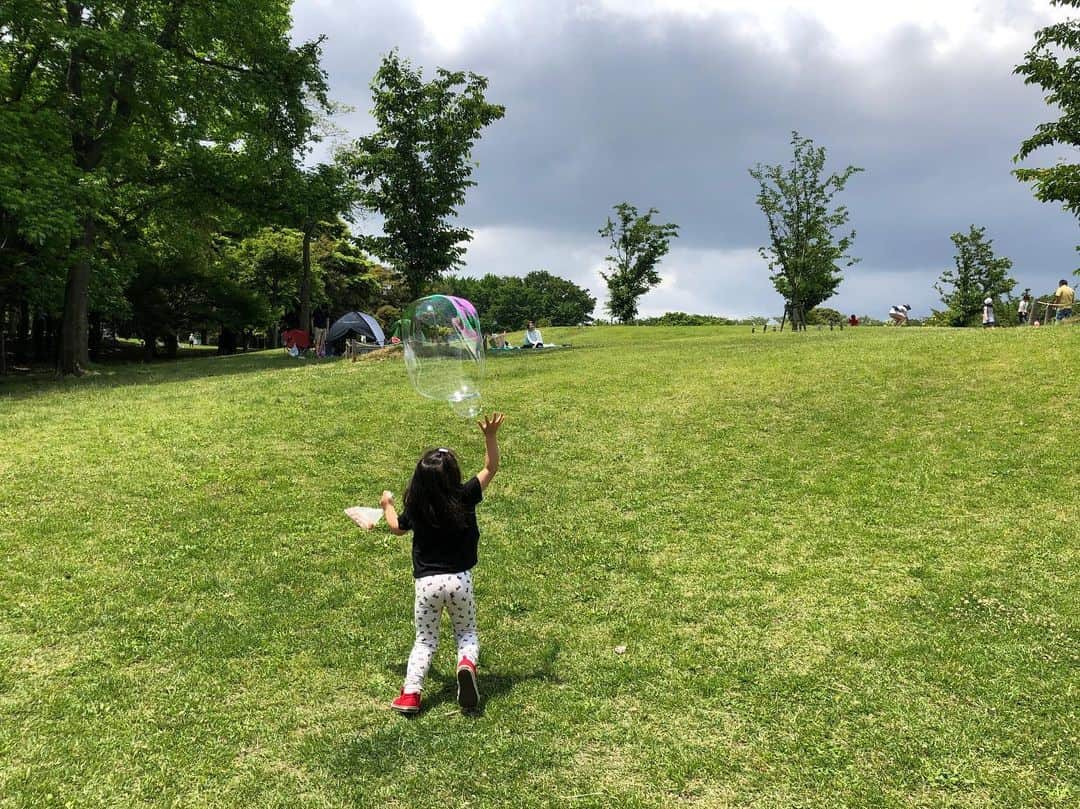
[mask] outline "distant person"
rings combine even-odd
[[[1026,290],[1018,304],[1017,315],[1018,323],[1021,325],[1027,323],[1031,307],[1031,296]]]
[[[529,320],[527,326],[523,348],[544,348],[544,345],[541,333],[535,326],[534,322]]]
[[[993,302],[993,298],[987,297],[984,301],[983,307],[982,322],[984,328],[987,328],[996,326],[996,321]]]
[[[909,313],[912,307],[906,303],[902,305],[895,305],[890,308],[889,316],[897,326],[901,326],[907,323],[909,318]]]
[[[1056,320],[1060,321],[1072,316],[1072,308],[1075,301],[1075,292],[1068,284],[1066,280],[1062,279],[1056,292],[1053,302],[1057,307]]]
[[[859,319],[856,315],[852,314],[848,320],[848,326],[854,327],[859,325]]]
[[[325,344],[328,327],[328,313],[325,309],[320,307],[313,315],[313,325],[314,339],[316,355],[321,357],[325,355]]]
[[[194,348],[196,339],[195,334],[191,331],[188,338],[189,346]]]

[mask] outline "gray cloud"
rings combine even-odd
[[[493,15],[452,53],[441,52],[414,15],[392,4],[296,5],[296,36],[328,33],[325,63],[335,97],[358,108],[342,121],[354,133],[370,128],[368,84],[382,54],[395,46],[429,73],[436,65],[473,70],[490,77],[490,98],[508,106],[506,118],[489,128],[475,150],[477,183],[460,215],[478,234],[468,256],[469,272],[523,273],[541,266],[590,287],[602,301],[604,287],[595,274],[605,249],[596,232],[615,202],[628,200],[682,226],[682,236],[661,270],[669,280],[641,301],[645,314],[677,309],[735,314],[775,312],[779,303],[755,250],[767,237],[748,168],[758,162],[787,162],[792,128],[825,146],[836,168],[851,163],[864,167],[845,194],[863,263],[852,269],[833,305],[858,312],[877,312],[902,299],[924,312],[938,300],[931,283],[952,260],[951,233],[984,224],[999,253],[1013,258],[1019,283],[1042,292],[1075,266],[1076,221],[1056,208],[1038,203],[1010,174],[1018,144],[1052,113],[1011,71],[1024,55],[987,48],[974,32],[965,46],[942,53],[934,49],[934,33],[911,25],[897,29],[858,58],[842,54],[823,27],[808,17],[790,19],[786,47],[743,37],[726,15],[640,19],[577,11],[574,3],[526,3]],[[1010,2],[993,8],[984,22],[1032,31],[1044,21],[1027,3]]]

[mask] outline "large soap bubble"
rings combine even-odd
[[[481,384],[484,373],[484,344],[476,309],[468,300],[452,296],[432,295],[417,300],[406,309],[402,321],[402,338],[404,345],[406,367],[412,384],[418,393],[428,398],[447,401],[459,416],[476,417],[481,411]]]

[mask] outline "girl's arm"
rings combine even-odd
[[[504,415],[496,412],[489,418],[485,417],[478,424],[485,438],[485,452],[484,467],[476,476],[482,490],[486,490],[487,486],[498,471],[500,460],[500,452],[497,439],[497,432],[504,419]]]
[[[393,503],[393,493],[387,490],[383,492],[380,502],[388,527],[392,534],[397,535],[403,535],[408,532],[402,530],[399,526],[397,513]]]

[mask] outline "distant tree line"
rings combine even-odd
[[[521,330],[530,319],[544,325],[573,326],[591,323],[596,300],[589,292],[568,281],[540,269],[529,273],[523,277],[487,275],[477,279],[450,275],[432,289],[469,299],[477,307],[484,333]]]

